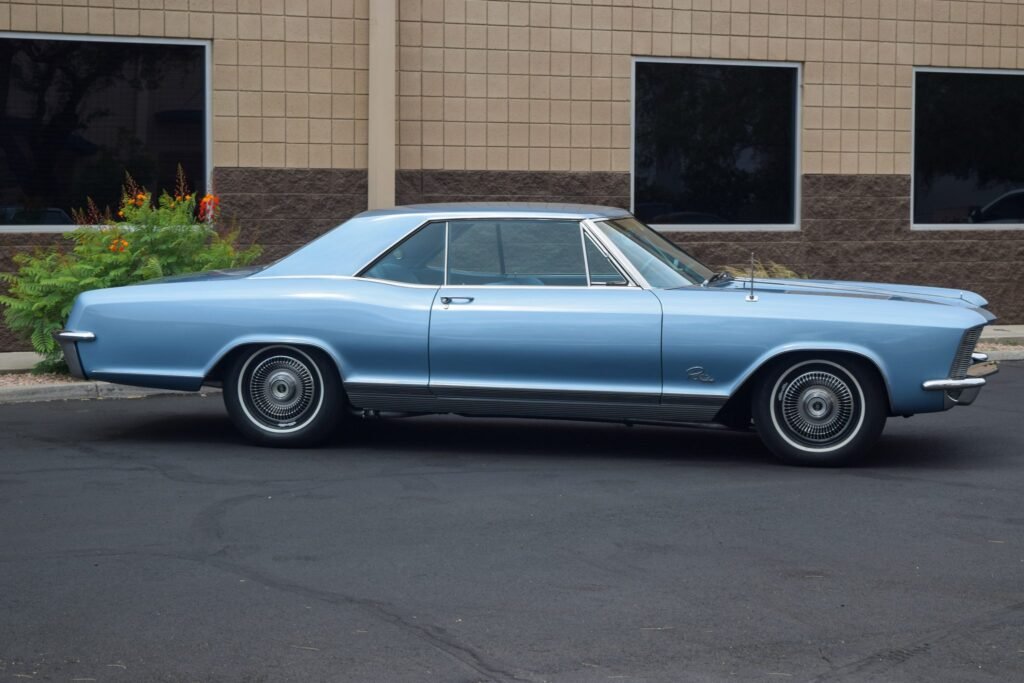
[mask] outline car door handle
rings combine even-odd
[[[475,299],[472,297],[456,297],[442,296],[440,299],[441,303],[446,306],[453,304],[466,304],[471,303]]]

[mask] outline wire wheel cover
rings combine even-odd
[[[243,399],[256,419],[274,427],[285,427],[295,424],[315,408],[319,389],[315,378],[309,367],[304,362],[290,355],[276,354],[259,360],[243,380]]]
[[[855,421],[857,407],[853,393],[847,383],[837,375],[821,370],[811,370],[802,373],[782,386],[777,397],[784,425],[791,434],[800,440],[813,445],[827,445],[837,441],[846,435]]]

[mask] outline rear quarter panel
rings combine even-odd
[[[837,351],[855,353],[872,361],[884,376],[894,414],[943,410],[942,392],[926,392],[921,389],[923,381],[947,377],[964,329],[984,324],[987,319],[972,309],[935,304],[862,298],[761,292],[756,302],[745,301],[746,292],[696,287],[656,292],[663,304],[663,371],[665,396],[685,394],[732,395],[755,371],[776,356],[793,351]],[[700,367],[712,383],[691,378],[691,369]]]
[[[94,332],[96,341],[79,344],[80,358],[89,378],[153,387],[197,390],[205,377],[223,355],[243,343],[281,343],[304,344],[321,348],[336,361],[345,380],[427,384],[427,331],[434,289],[399,287],[370,281],[328,277],[253,278],[211,283],[199,282],[145,285],[87,292],[80,297],[69,321],[68,328]]]

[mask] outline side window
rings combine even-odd
[[[429,224],[401,242],[380,258],[369,268],[362,273],[363,277],[413,284],[436,285],[443,284],[444,272],[445,222]]]
[[[449,224],[448,285],[587,286],[587,280],[580,234],[580,224],[574,221],[540,220],[494,220],[453,221]]]
[[[588,235],[585,239],[585,246],[591,284],[595,285],[616,286],[628,286],[628,281],[619,270]]]

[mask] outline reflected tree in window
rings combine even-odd
[[[89,41],[0,38],[0,224],[49,224],[70,222],[71,209],[82,206],[90,196],[101,206],[116,206],[126,171],[149,189],[172,188],[179,162],[200,191],[205,184],[205,60],[202,46]]]

